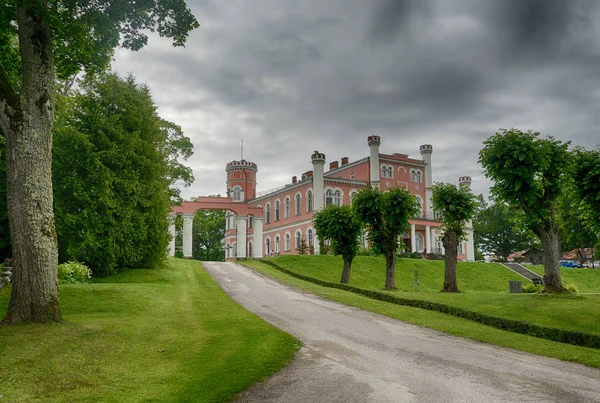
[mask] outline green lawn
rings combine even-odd
[[[564,284],[573,284],[578,288],[581,293],[596,293],[600,294],[600,269],[594,269],[584,268],[580,269],[572,268],[567,268],[561,267],[561,277]],[[542,265],[523,265],[528,269],[542,276],[544,275],[544,269]]]
[[[258,261],[249,260],[242,263],[281,281],[310,291],[318,295],[353,306],[412,323],[438,330],[458,336],[541,355],[557,358],[563,360],[576,362],[595,367],[600,367],[600,350],[550,341],[529,336],[505,331],[464,319],[436,312],[378,301],[346,291],[324,287],[292,277],[279,271],[272,267]],[[424,293],[419,298],[430,298],[449,296],[445,303],[451,303],[453,298],[459,300],[463,297],[477,296],[481,298],[472,301],[471,308],[476,304],[484,302],[487,297],[491,299],[490,305],[511,303],[509,299],[497,299],[493,302],[502,293],[464,293],[452,295],[432,292]],[[321,264],[328,260],[335,263],[336,270],[341,276],[341,265],[337,266],[337,258],[330,256],[304,256],[310,265],[322,259]],[[579,299],[549,298],[538,297],[537,300],[554,304],[569,301],[575,301]],[[419,297],[417,293],[396,292],[397,295],[405,297]],[[516,297],[521,300],[532,299],[531,295],[507,295],[511,297]],[[272,258],[280,264],[283,257]],[[320,271],[329,271],[324,264]],[[550,305],[550,310],[557,309],[555,305]],[[383,267],[379,274],[383,280]],[[595,304],[600,303],[600,299],[596,299]],[[364,257],[358,257],[359,262]]]
[[[64,323],[45,326],[31,324],[0,328],[0,401],[37,402],[69,401],[78,402],[214,402],[230,399],[248,386],[271,375],[288,362],[298,348],[298,342],[291,336],[277,329],[240,307],[227,296],[196,261],[171,259],[167,268],[152,270],[130,270],[109,278],[95,280],[94,284],[59,286]],[[0,316],[5,313],[8,302],[8,289],[0,291]]]

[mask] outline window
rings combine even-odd
[[[296,249],[300,248],[301,242],[301,232],[299,231],[297,231],[295,235],[295,245]]]
[[[338,205],[339,207],[341,204],[342,195],[341,197],[341,191],[337,190],[334,194],[334,204]]]
[[[265,219],[265,223],[268,224],[270,223],[271,215],[271,208],[270,204],[266,204],[266,210]]]
[[[382,166],[381,167],[381,177],[384,178],[393,178],[393,168],[390,166],[384,165]]]
[[[278,199],[275,203],[275,221],[279,221],[280,219],[280,203]]]
[[[333,191],[330,189],[329,188],[326,192],[325,202],[325,206],[328,206],[332,204],[333,202]]]
[[[249,216],[248,219],[248,228],[253,228],[253,216]]]
[[[312,229],[308,229],[307,232],[308,244],[309,248],[311,246],[313,246],[313,233]]]
[[[422,174],[420,170],[417,170],[413,169],[410,174],[411,178],[411,181],[416,182],[421,182],[421,176]]]
[[[241,191],[241,187],[237,186],[236,185],[233,189],[233,201],[241,201],[242,199],[242,195],[241,197],[242,192]]]
[[[349,195],[350,203],[352,203],[353,199],[353,198],[358,192],[354,190],[353,190],[351,191],[350,191]]]
[[[226,223],[225,228],[226,226],[226,232],[229,228],[229,212],[226,212]]]
[[[289,251],[291,248],[291,237],[289,233],[286,233],[285,236],[285,242],[284,249],[285,251]]]
[[[275,253],[280,253],[280,238],[278,234],[275,238],[274,254]]]
[[[300,215],[301,213],[301,196],[300,194],[296,194],[295,199],[295,213],[296,215]]]
[[[252,242],[249,242],[248,245],[248,256],[251,257],[252,257]]]
[[[350,177],[351,180],[354,180],[355,179],[355,175],[354,172],[351,172]]]
[[[307,212],[312,212],[313,210],[313,194],[311,190],[310,189],[307,193]]]
[[[289,218],[290,216],[290,198],[288,197],[287,196],[284,202],[284,216],[285,218]]]
[[[269,256],[270,254],[270,240],[268,237],[265,241],[266,249],[266,255]]]
[[[457,253],[458,254],[460,255],[464,254],[463,245],[462,241],[461,243],[458,244]]]

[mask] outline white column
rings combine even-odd
[[[411,224],[411,252],[416,252],[416,228],[415,224]]]
[[[472,229],[468,229],[466,230],[467,238],[467,242],[466,240],[467,246],[467,261],[475,261],[474,244],[473,230]]]
[[[175,254],[175,244],[176,232],[174,220],[175,222],[175,215],[170,215],[169,218],[169,233],[171,238],[169,242],[168,248],[167,250],[168,256],[174,256]]]
[[[370,183],[372,187],[379,189],[380,181],[379,153],[380,140],[380,136],[368,136],[368,145],[370,149]]]
[[[311,159],[313,167],[313,189],[314,193],[313,202],[313,211],[319,211],[323,208],[324,204],[324,174],[325,154],[316,151],[312,154]]]
[[[253,248],[254,249],[253,253],[254,257],[259,258],[263,258],[263,217],[256,217],[255,215],[254,220]]]
[[[246,258],[246,248],[247,238],[246,234],[247,222],[247,217],[243,216],[236,216],[237,237],[236,241],[237,245],[237,258]]]
[[[184,258],[192,258],[192,249],[193,227],[193,215],[183,215],[183,254]]]
[[[313,244],[314,254],[316,255],[320,254],[320,245],[319,240],[317,236],[316,231],[313,231]]]
[[[432,170],[431,157],[433,150],[432,146],[429,144],[425,144],[420,146],[420,152],[422,156],[422,159],[425,163],[425,179],[426,201],[426,205],[425,214],[428,219],[433,219],[433,211],[431,202],[432,194]]]
[[[425,233],[426,231],[426,246],[425,251],[426,249],[427,253],[431,253],[433,248],[432,249],[431,238],[431,228],[428,224],[426,227]]]

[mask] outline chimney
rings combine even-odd
[[[338,166],[338,161],[336,160],[337,161],[332,161],[330,164],[330,170],[338,168],[339,164]]]
[[[374,136],[368,136],[368,145],[370,149],[370,158],[369,156],[370,164],[370,183],[372,187],[379,188],[380,183],[379,170],[379,148],[381,141],[380,136],[372,135]]]
[[[292,184],[296,184],[297,182],[297,176],[292,176]]]
[[[313,171],[311,170],[312,171],[307,171],[305,174],[307,178],[309,178],[313,176]]]
[[[342,157],[341,160],[341,165],[343,166],[349,163],[349,158],[347,157]]]

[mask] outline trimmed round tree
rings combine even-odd
[[[351,207],[346,205],[339,206],[335,205],[329,205],[324,209],[315,213],[313,223],[317,234],[320,239],[330,239],[333,254],[337,256],[342,256],[344,264],[340,283],[349,283],[352,261],[359,249],[359,237],[362,230],[362,226]]]
[[[476,198],[466,186],[458,186],[447,183],[435,183],[432,188],[432,205],[434,210],[443,223],[443,235],[442,240],[445,251],[445,269],[444,284],[441,292],[460,292],[457,285],[456,273],[457,261],[457,250],[459,241],[464,237],[465,233],[464,226],[474,216],[477,206]]]
[[[384,254],[386,261],[386,272],[385,289],[390,290],[395,289],[395,258],[398,247],[398,238],[408,228],[408,220],[420,212],[417,202],[416,197],[403,188],[392,188],[384,192],[374,188],[368,187],[359,191],[353,198],[353,207],[358,217],[368,229],[368,237],[375,252]]]
[[[557,208],[556,204],[561,191],[561,185],[568,176],[570,155],[568,151],[569,142],[564,143],[551,137],[541,139],[540,133],[531,131],[523,132],[514,128],[509,130],[503,129],[484,141],[484,147],[479,154],[479,162],[483,166],[485,175],[496,183],[491,188],[491,194],[508,203],[514,213],[518,214],[524,225],[531,229],[540,239],[544,253],[544,283],[546,292],[564,292],[559,265],[560,254],[559,239],[559,227],[556,214]]]
[[[596,150],[587,150],[579,149],[574,152],[575,161],[573,175],[575,186],[575,190],[574,194],[575,198],[580,204],[583,217],[586,223],[596,234],[600,234],[600,148]]]

